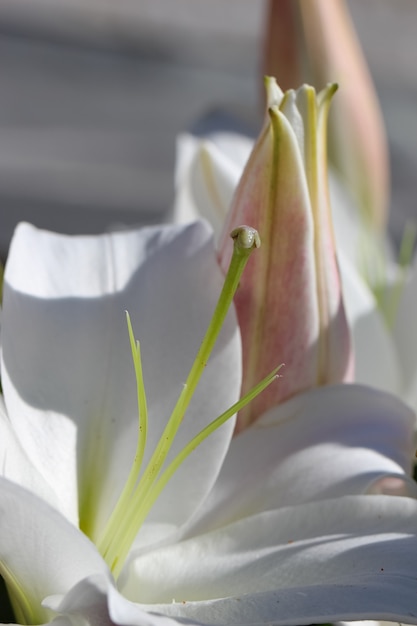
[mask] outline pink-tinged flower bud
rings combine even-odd
[[[371,77],[344,0],[270,0],[266,34],[264,69],[266,73],[276,76],[283,89],[293,88],[304,82],[310,82],[321,89],[329,82],[338,82],[340,92],[329,119],[329,161],[335,166],[361,212],[365,223],[378,230],[383,228],[386,222],[389,191],[388,154],[383,120]]]
[[[283,94],[273,79],[267,78],[268,116],[241,178],[226,223],[219,254],[223,269],[229,262],[230,247],[225,237],[237,224],[246,223],[258,229],[261,239],[261,253],[250,259],[235,299],[243,343],[243,393],[280,363],[284,363],[281,380],[255,399],[248,410],[239,415],[238,428],[242,428],[260,416],[266,409],[303,390],[317,386],[349,380],[352,373],[352,360],[350,336],[342,299],[340,279],[337,265],[327,184],[326,128],[329,104],[336,87],[331,85],[317,95],[313,87],[303,86],[297,91],[291,90]]]

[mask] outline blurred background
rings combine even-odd
[[[91,233],[131,224],[161,221],[172,206],[175,141],[178,132],[193,128],[202,116],[211,127],[236,129],[256,135],[261,119],[261,42],[266,14],[266,2],[259,0],[67,0],[1,0],[0,7],[0,253],[4,257],[16,222],[26,219],[39,226],[64,232]],[[417,216],[417,0],[349,0],[349,5],[381,102],[390,144],[392,177],[392,208],[391,229],[396,235],[402,231],[407,216]]]

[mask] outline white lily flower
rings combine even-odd
[[[379,619],[417,623],[415,584],[417,553],[417,505],[415,484],[408,477],[413,414],[393,396],[355,385],[330,386],[301,394],[265,413],[254,425],[232,439],[233,418],[212,434],[187,458],[150,509],[118,573],[103,555],[101,535],[126,481],[134,458],[137,435],[136,386],[123,310],[129,309],[133,327],[140,339],[149,418],[145,467],[181,390],[219,294],[222,280],[209,229],[199,222],[186,227],[158,227],[98,237],[64,237],[21,225],[13,240],[6,270],[2,330],[2,379],[5,403],[0,406],[0,565],[19,623],[151,625],[198,624],[307,624],[340,620]],[[230,313],[167,460],[172,460],[196,433],[237,400],[241,381],[241,348],[236,318]]]

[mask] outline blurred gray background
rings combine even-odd
[[[200,117],[208,114],[216,125],[231,125],[255,133],[260,123],[260,71],[261,43],[266,4],[258,0],[57,0],[0,0],[0,251],[4,257],[15,223],[24,219],[46,228],[67,232],[99,232],[113,227],[162,220],[172,203],[175,138],[180,131],[191,128]],[[417,0],[348,0],[380,97],[390,142],[392,170],[392,230],[397,234],[402,230],[406,216],[417,216]]]

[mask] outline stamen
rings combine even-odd
[[[104,552],[108,549],[110,541],[120,524],[121,518],[125,513],[132,494],[139,477],[145,451],[147,437],[148,421],[147,403],[143,377],[143,373],[139,340],[135,340],[129,313],[126,310],[126,317],[133,363],[134,365],[137,389],[138,419],[139,417],[137,447],[135,457],[128,478],[117,503],[107,523],[105,535],[99,542],[100,550]]]
[[[205,428],[194,438],[159,476],[176,434],[207,363],[223,324],[248,259],[253,249],[260,246],[258,231],[243,225],[230,233],[234,241],[234,249],[231,261],[219,299],[207,331],[177,402],[152,456],[140,479],[138,477],[143,457],[146,437],[147,413],[139,345],[134,338],[129,316],[128,327],[138,389],[138,401],[140,420],[137,454],[126,485],[98,543],[98,548],[116,577],[120,574],[131,546],[139,530],[155,501],[170,478],[185,459],[203,440],[255,397],[276,378],[279,367],[260,383],[243,398]]]
[[[152,490],[141,507],[141,512],[144,521],[149,512],[162,491],[170,479],[183,462],[203,441],[225,423],[230,418],[244,408],[257,396],[279,377],[278,371],[282,368],[281,364],[259,383],[242,398],[214,420],[192,439],[183,449],[164,471],[153,487]]]

